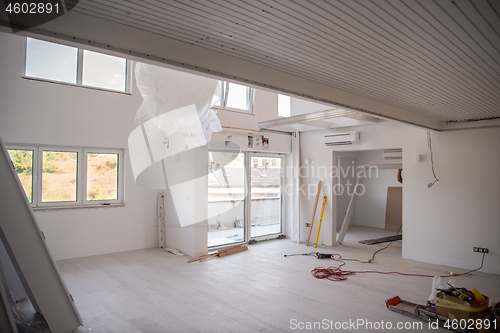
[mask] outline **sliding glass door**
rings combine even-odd
[[[250,238],[282,233],[282,178],[283,174],[282,170],[283,164],[282,158],[277,155],[272,155],[252,154],[251,161],[251,219]]]
[[[246,240],[245,225],[245,176],[245,154],[241,153],[209,151],[208,180],[208,247],[212,247],[243,242]]]
[[[217,151],[210,151],[208,165],[208,247],[215,247],[238,243],[247,242],[252,238],[257,238],[282,233],[282,198],[283,158],[276,154],[264,154]]]

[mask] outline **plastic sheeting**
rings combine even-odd
[[[207,218],[206,213],[195,206],[197,198],[196,188],[198,183],[207,183],[207,145],[213,132],[223,131],[215,112],[210,108],[220,100],[220,81],[195,75],[141,63],[137,63],[135,71],[137,85],[144,99],[136,115],[136,121],[140,126],[133,130],[129,136],[129,151],[132,169],[136,183],[143,188],[154,189],[168,189],[173,200],[180,225],[184,226],[202,221]],[[239,149],[239,147],[226,147],[226,149]]]
[[[165,133],[167,137],[177,132],[183,133],[189,149],[207,144],[210,140],[213,132],[222,131],[222,127],[215,113],[211,108],[220,100],[221,88],[218,80],[142,63],[137,63],[135,68],[136,84],[144,99],[135,117],[136,123],[143,124],[148,128],[156,126]],[[179,112],[179,110],[189,110],[184,108],[193,104],[198,115],[190,112]]]

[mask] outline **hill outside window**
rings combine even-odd
[[[7,149],[31,207],[37,208],[51,208],[97,206],[105,206],[119,204],[123,204],[124,154],[124,149],[113,149],[70,147],[46,147],[8,144]]]

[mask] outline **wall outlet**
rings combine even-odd
[[[489,253],[489,249],[485,248],[475,247],[473,247],[473,251],[475,252],[484,253]]]
[[[306,224],[305,222],[306,227],[310,227],[311,225],[311,224],[306,222]]]

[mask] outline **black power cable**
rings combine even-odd
[[[394,240],[389,243],[383,248],[378,250],[373,254],[372,258],[368,260],[369,263],[373,261],[375,257],[376,254],[381,251],[389,247],[394,241]],[[397,233],[396,232],[396,236],[399,235],[400,230],[401,232],[402,226],[403,225],[401,225]]]

